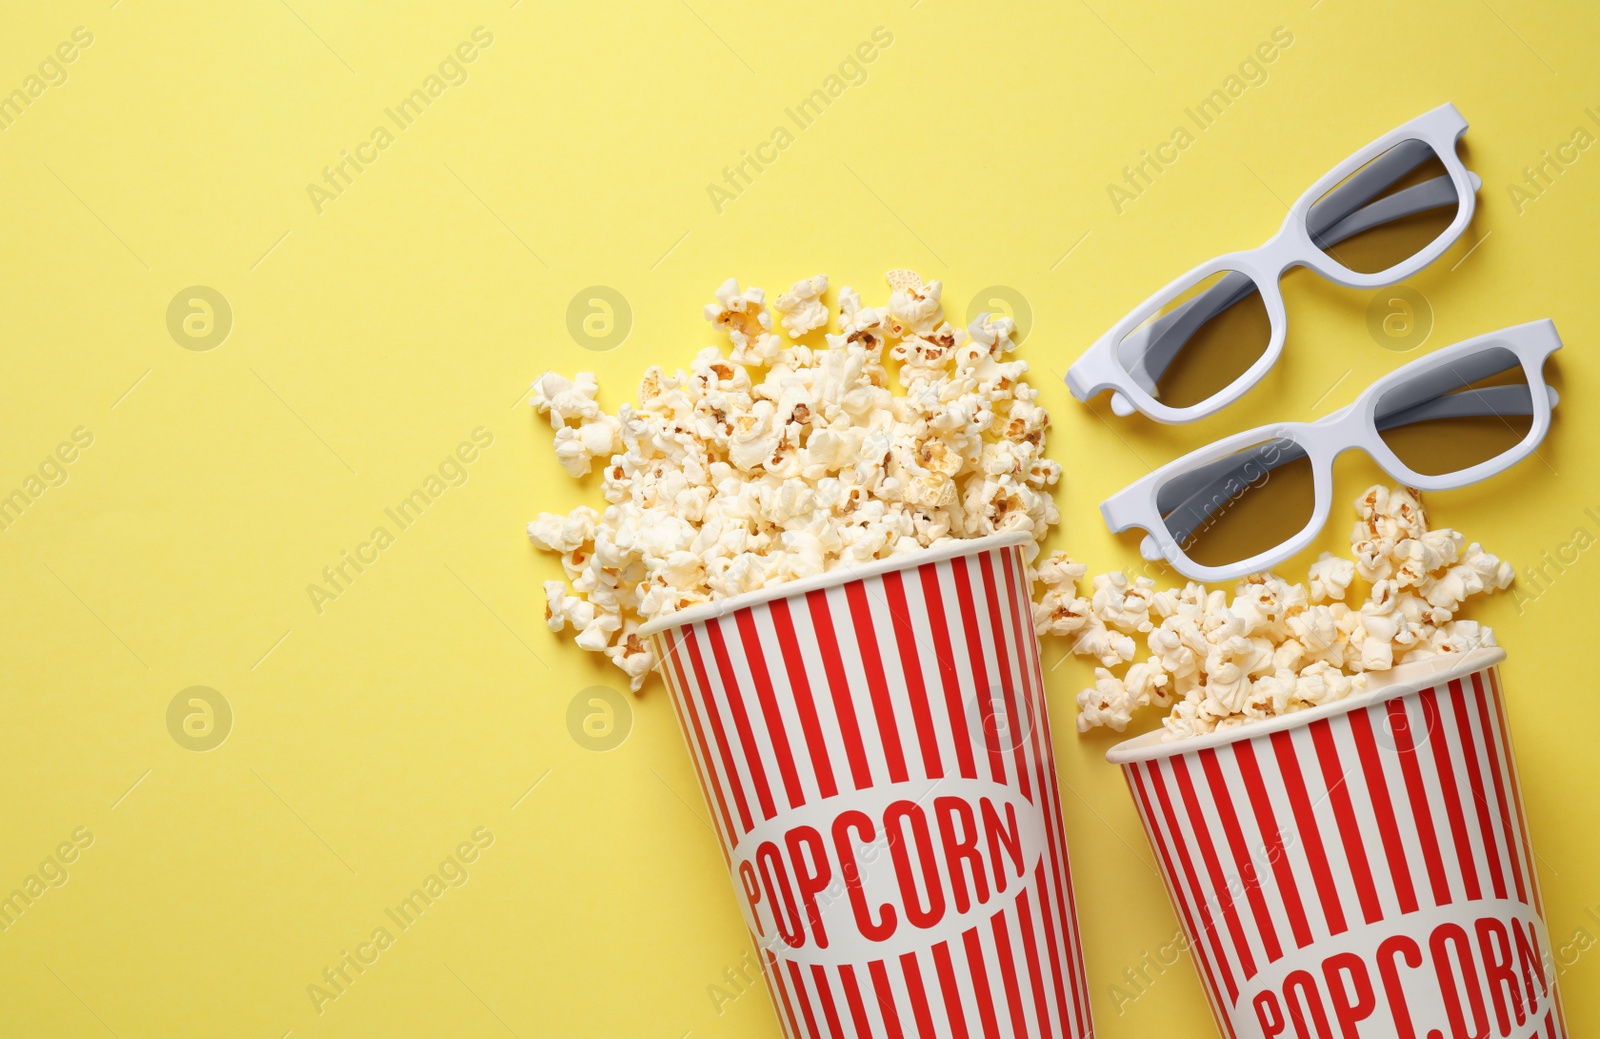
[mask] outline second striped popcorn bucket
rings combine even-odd
[[[960,541],[683,611],[643,629],[653,641],[782,1029],[792,1039],[869,1036],[1091,1036],[1092,1024],[1022,547],[1032,539],[1021,533]]]
[[[1397,669],[1367,691],[1338,703],[1193,739],[1165,741],[1156,733],[1122,743],[1107,755],[1124,770],[1222,1033],[1232,1039],[1557,1039],[1565,1034],[1549,941],[1496,666],[1504,651],[1480,649],[1460,657]]]

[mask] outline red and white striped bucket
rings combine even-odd
[[[1026,533],[961,541],[681,612],[643,629],[653,640],[783,1029],[791,1037],[1090,1036],[1092,1025],[1023,556]]]
[[[1107,756],[1124,770],[1222,1031],[1235,1039],[1557,1039],[1566,1033],[1497,671],[1504,651],[1484,648],[1452,661],[1399,669],[1382,684],[1346,701],[1238,729],[1168,743],[1155,733],[1119,744]]]

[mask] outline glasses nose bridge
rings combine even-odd
[[[1291,209],[1291,214],[1273,235],[1254,252],[1253,260],[1257,268],[1253,274],[1263,292],[1276,291],[1276,285],[1288,271],[1298,266],[1305,266],[1307,262],[1305,253],[1309,246],[1309,241]]]
[[[1366,446],[1376,430],[1370,421],[1367,411],[1352,403],[1311,424],[1302,437],[1302,444],[1315,465],[1320,462],[1330,465],[1346,451],[1355,449],[1371,453]]]

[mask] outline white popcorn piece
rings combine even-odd
[[[900,375],[903,383],[915,389],[921,384],[927,384],[943,378],[956,352],[956,338],[946,327],[921,333],[911,333],[890,348],[890,358],[902,364]],[[891,327],[902,327],[894,324],[891,317]]]
[[[569,594],[570,590],[564,581],[546,581],[543,586],[547,601],[546,612],[546,624],[554,632],[559,632],[569,625],[580,631],[586,628],[593,622],[595,615],[595,606],[585,599]]]
[[[1322,603],[1330,600],[1343,601],[1350,585],[1355,577],[1355,564],[1353,560],[1334,557],[1331,553],[1323,552],[1311,566],[1308,573],[1310,601],[1314,603]]]
[[[706,319],[714,324],[736,328],[742,332],[757,330],[770,330],[771,325],[770,318],[765,309],[765,295],[762,289],[753,286],[741,291],[736,278],[730,278],[714,291],[715,303],[705,305],[704,312]],[[752,321],[755,329],[749,328]]]
[[[1513,567],[1490,553],[1484,552],[1479,544],[1473,542],[1462,551],[1461,561],[1425,582],[1421,593],[1431,605],[1454,611],[1468,597],[1486,591],[1496,591],[1508,587],[1515,575]]]
[[[706,319],[726,331],[734,348],[733,360],[737,363],[756,365],[769,364],[777,355],[782,343],[771,331],[771,318],[766,308],[764,290],[754,287],[740,289],[736,279],[730,278],[714,292],[716,302],[705,305],[704,312]]]
[[[1236,634],[1213,643],[1203,663],[1206,697],[1218,716],[1240,713],[1248,696],[1252,676],[1272,666],[1272,653],[1245,636]]]
[[[544,551],[559,553],[569,553],[593,542],[599,516],[592,507],[580,506],[565,516],[551,513],[541,513],[538,518],[528,524],[528,534],[532,542]]]
[[[1321,704],[1335,702],[1365,688],[1366,680],[1362,675],[1350,676],[1326,663],[1319,662],[1311,665],[1301,672],[1296,684],[1296,698],[1307,706],[1316,706]]]
[[[1037,580],[1047,588],[1054,590],[1064,585],[1066,590],[1074,590],[1087,574],[1087,565],[1073,561],[1067,553],[1060,551],[1051,553],[1037,568]]]
[[[1297,699],[1298,677],[1296,668],[1279,666],[1272,673],[1257,677],[1251,683],[1241,713],[1246,719],[1257,720],[1281,716],[1295,710],[1300,705]]]
[[[841,286],[838,295],[840,333],[847,337],[857,333],[881,333],[887,321],[887,309],[882,307],[864,307],[856,290],[849,286]]]
[[[580,648],[593,652],[603,652],[609,647],[612,635],[620,630],[622,622],[620,616],[614,613],[597,611],[589,623],[583,627],[574,640]]]
[[[780,337],[770,332],[759,332],[751,336],[742,337],[735,344],[729,359],[738,364],[756,367],[772,366],[779,358],[783,349],[783,343]]]
[[[604,650],[606,656],[629,677],[631,691],[638,692],[649,674],[657,665],[656,655],[650,643],[640,638],[637,633],[639,625],[631,620],[624,624],[615,643]]]
[[[1034,604],[1035,630],[1040,635],[1049,634],[1061,636],[1070,635],[1082,629],[1093,616],[1088,599],[1075,596],[1070,588],[1062,590],[1052,588],[1047,591],[1042,600]]]
[[[987,313],[982,313],[966,326],[971,348],[963,358],[958,356],[958,369],[965,368],[978,372],[1000,373],[1003,369],[996,363],[1000,357],[1016,348],[1011,336],[1016,332],[1015,320],[1006,316],[994,317]]]
[[[1111,629],[1098,617],[1088,611],[1088,600],[1075,600],[1086,608],[1082,622],[1073,634],[1070,651],[1076,654],[1094,657],[1103,667],[1110,668],[1131,661],[1136,651],[1135,643],[1130,635]],[[1053,627],[1050,633],[1057,633]]]
[[[752,472],[762,465],[776,453],[783,433],[774,423],[776,409],[770,400],[754,401],[750,409],[734,418],[732,430],[728,437],[728,461],[744,472]]]
[[[1218,726],[1218,717],[1210,712],[1204,700],[1194,699],[1185,699],[1174,706],[1171,712],[1162,722],[1170,739],[1183,739],[1207,734],[1216,730]]]
[[[1198,672],[1199,662],[1205,652],[1205,641],[1197,624],[1181,618],[1172,623],[1164,622],[1162,626],[1151,631],[1148,638],[1148,646],[1154,659],[1158,661],[1164,670],[1176,677],[1188,677]]]
[[[580,478],[590,473],[595,456],[609,456],[621,448],[621,423],[615,416],[601,415],[578,426],[563,426],[556,430],[554,445],[557,460],[571,477]]]
[[[1155,587],[1153,578],[1141,577],[1131,584],[1124,572],[1115,572],[1094,577],[1091,607],[1095,615],[1107,625],[1125,634],[1149,632],[1153,626],[1149,616]]]
[[[790,337],[796,339],[809,332],[828,323],[829,313],[820,298],[828,286],[827,276],[820,274],[795,283],[789,291],[778,296],[774,302],[774,308],[780,316],[780,322]]]
[[[1079,694],[1077,701],[1080,711],[1078,723],[1081,732],[1102,724],[1118,732],[1126,730],[1135,709],[1165,702],[1165,689],[1170,679],[1158,666],[1142,663],[1131,666],[1125,678],[1117,678],[1107,668],[1095,668],[1096,686]]]
[[[599,418],[601,413],[597,402],[598,384],[593,372],[579,372],[570,380],[553,371],[546,371],[532,385],[532,394],[530,402],[540,415],[546,415],[552,426],[559,429],[574,422],[583,422]]]
[[[903,339],[906,335],[933,332],[942,319],[942,283],[937,280],[924,284],[913,271],[890,271],[891,295],[887,306],[890,334]]]

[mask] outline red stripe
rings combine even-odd
[[[1025,692],[1032,706],[1032,745],[1042,799],[1047,813],[1047,844],[1051,857],[1051,876],[1057,892],[1057,908],[1062,930],[1062,944],[1068,954],[1067,972],[1063,975],[1058,964],[1055,977],[1064,978],[1070,986],[1077,1033],[1085,1036],[1093,1031],[1074,892],[1064,836],[1063,815],[1056,772],[1038,641],[1031,623],[1032,612],[1020,546],[1007,551],[1007,582],[1014,624],[1027,658],[1024,674]],[[1047,931],[1049,927],[1049,891],[1041,888]],[[1064,1028],[1067,1017],[1065,1005],[1060,1006]],[[1057,947],[1051,937],[1051,954],[1054,959]],[[1057,985],[1058,1004],[1063,995]]]
[[[864,582],[857,581],[846,584],[844,589],[856,636],[856,645],[861,657],[878,730],[878,734],[887,762],[891,782],[906,782],[907,774],[898,725],[888,686]]]
[[[1262,940],[1268,963],[1277,962],[1283,954],[1271,912],[1264,895],[1260,878],[1238,819],[1226,781],[1223,776],[1215,749],[1206,748],[1198,752],[1198,758],[1205,773],[1211,797],[1215,805],[1232,857]]]
[[[974,696],[992,699],[984,649],[982,645],[966,557],[957,557],[949,560],[961,615]],[[1007,785],[1004,756],[1000,748],[998,736],[989,726],[984,726],[983,739],[987,748],[990,772],[995,783]]]
[[[1507,895],[1506,878],[1488,802],[1476,738],[1473,733],[1467,700],[1470,694],[1465,686],[1453,682],[1453,708],[1462,744],[1468,779],[1473,797],[1480,834],[1484,844],[1493,892],[1497,899],[1505,899]]]
[[[795,703],[800,716],[802,730],[821,796],[826,799],[838,793],[826,742],[822,732],[805,662],[800,652],[796,630],[787,601],[779,599],[768,603]]]
[[[1025,888],[1019,893],[1016,904],[1025,958],[1027,965],[1034,1005],[1034,1011],[1039,1027],[1039,1035],[1044,1036],[1050,1035],[1050,1018],[1048,1002],[1045,992],[1045,986],[1033,923],[1033,912],[1029,889]],[[1042,877],[1036,873],[1036,880],[1042,889]],[[1066,1018],[1064,1012],[1061,1020],[1065,1028]]]
[[[1348,930],[1343,909],[1327,857],[1326,850],[1309,798],[1304,777],[1299,765],[1298,754],[1289,731],[1271,733],[1270,739],[1286,793],[1296,820],[1297,831],[1306,848],[1314,889],[1319,897],[1329,934],[1334,937]]]
[[[1371,708],[1352,711],[1349,717],[1384,849],[1389,871],[1401,912],[1406,914],[1417,911],[1418,904],[1405,849],[1401,837],[1388,784],[1378,752],[1371,721]]]
[[[727,735],[722,723],[721,712],[711,700],[711,687],[697,639],[692,627],[684,627],[682,631],[696,679],[696,684],[723,766],[723,777],[732,794],[743,828],[735,835],[730,833],[734,843],[752,828],[753,823],[740,778],[736,769]]]
[[[1221,911],[1245,980],[1253,979],[1257,970],[1248,939],[1241,924],[1236,903],[1223,872],[1209,826],[1199,823],[1207,816],[1197,797],[1185,755],[1174,755],[1170,761],[1178,791],[1187,809],[1188,817],[1194,824],[1195,842],[1198,846],[1203,864],[1212,886],[1212,892]],[[1203,895],[1203,891],[1197,887],[1197,894]]]
[[[871,1036],[872,1032],[853,967],[847,963],[839,967],[841,981],[845,992],[846,1002],[849,1008],[857,1036]]]
[[[936,1032],[921,974],[919,962],[916,953],[908,952],[898,957],[903,977],[906,984],[918,1035],[922,1039],[934,1039]]]
[[[883,959],[875,959],[868,964],[869,973],[885,1024],[886,1034],[891,1039],[903,1039],[903,1033],[896,1005],[897,1001],[891,988]]]
[[[786,985],[777,960],[770,951],[762,950],[769,966],[768,978],[773,990],[779,998],[775,1002],[775,1009],[779,1008],[780,1002],[783,1017],[787,1019],[789,1036],[801,1037],[790,1001]]]
[[[1076,983],[1070,968],[1064,972],[1060,957],[1062,948],[1068,944],[1065,938],[1058,945],[1051,901],[1050,883],[1047,877],[1046,865],[1042,860],[1035,870],[1035,882],[1039,891],[1047,951],[1050,959],[1059,1019],[1065,1028],[1071,1018],[1066,1002],[1066,982],[1074,986],[1074,1011],[1077,1011],[1076,998]],[[1073,955],[1069,947],[1067,956]]]
[[[776,814],[776,808],[766,775],[763,752],[756,741],[745,702],[745,692],[740,689],[721,629],[721,621],[712,617],[704,622],[720,682],[720,693],[732,718],[742,751],[745,765],[750,774],[763,818],[770,819]]]
[[[1157,807],[1145,784],[1145,774],[1149,774],[1153,781],[1157,766],[1152,762],[1145,762],[1143,770],[1134,762],[1123,767],[1134,790],[1147,833],[1151,837],[1162,868],[1162,875],[1170,896],[1178,909],[1210,1001],[1219,1019],[1228,1022],[1228,1017],[1219,999],[1216,971],[1200,937],[1203,933],[1196,923],[1188,894],[1177,874],[1162,824],[1157,815]],[[1182,836],[1174,831],[1172,843],[1176,847]],[[1232,1028],[1229,1022],[1229,1031],[1232,1036]]]
[[[1215,965],[1222,978],[1230,1003],[1236,1003],[1239,990],[1220,937],[1191,859],[1160,769],[1154,762],[1146,762],[1147,771],[1167,824],[1187,888],[1194,896],[1204,928],[1204,935],[1211,945],[1215,959]]]
[[[946,1017],[950,1025],[953,1039],[969,1039],[961,996],[954,972],[948,942],[940,942],[932,949],[936,972],[939,982]]]
[[[1340,753],[1334,741],[1331,725],[1327,719],[1319,719],[1309,726],[1317,757],[1342,839],[1343,849],[1354,880],[1365,923],[1377,923],[1383,916],[1365,844],[1356,819]]]
[[[917,637],[912,625],[901,571],[892,571],[883,575],[882,581],[888,602],[901,668],[911,705],[911,710],[927,779],[943,778],[943,768],[917,647]]]
[[[1245,790],[1254,792],[1249,801],[1282,897],[1297,947],[1304,948],[1311,944],[1312,937],[1294,871],[1290,864],[1282,833],[1266,793],[1269,788],[1264,783],[1252,742],[1240,741],[1232,746],[1242,775]]]
[[[1474,901],[1481,899],[1481,889],[1462,805],[1462,791],[1457,780],[1449,742],[1443,726],[1443,718],[1438,701],[1438,687],[1432,687],[1420,693],[1425,713],[1437,732],[1437,738],[1430,742],[1443,794],[1446,815],[1462,873],[1467,898]],[[1461,691],[1459,682],[1451,681],[1448,686],[1449,692],[1459,698]]]
[[[845,1037],[845,1032],[832,993],[832,987],[825,969],[821,965],[813,964],[810,968],[814,987],[817,991],[824,1018],[828,1027],[828,1036]]]
[[[1499,722],[1507,769],[1510,779],[1516,818],[1521,836],[1521,848],[1524,855],[1534,907],[1540,916],[1544,914],[1536,871],[1533,861],[1521,790],[1521,785],[1509,732],[1509,725],[1502,695],[1498,685],[1497,671],[1490,669],[1489,674],[1496,711]]]
[[[1544,1023],[1545,1031],[1547,1039],[1556,1039],[1556,1033],[1553,1013],[1547,1013]]]
[[[973,981],[976,1001],[985,1039],[999,1039],[999,1027],[995,1012],[994,1002],[985,967],[985,956],[975,926],[966,930],[962,936],[969,970]]]
[[[1021,647],[1022,634],[1008,635],[1004,619],[1006,612],[997,592],[991,553],[985,553],[979,557],[979,568],[985,592],[991,638],[995,648],[1000,685],[1007,714],[1007,736],[1013,742],[1014,764],[1021,793],[1030,803],[1034,800],[1026,762],[1025,741],[1022,735],[1020,711],[1016,702],[1017,692],[1013,684],[1008,642],[1016,640],[1019,658],[1025,652]],[[992,696],[985,710],[992,710]]]
[[[1434,899],[1436,905],[1443,906],[1451,904],[1451,898],[1431,809],[1421,775],[1418,757],[1411,735],[1411,725],[1403,698],[1396,698],[1386,704],[1401,766],[1405,779],[1406,790],[1419,837]]]
[[[941,682],[944,690],[946,710],[951,729],[959,773],[964,778],[977,778],[971,739],[968,733],[964,716],[959,677],[955,667],[952,648],[938,575],[937,564],[929,563],[918,568],[925,604],[933,635]]]
[[[687,748],[712,822],[712,827],[718,838],[718,844],[727,865],[731,867],[731,858],[728,851],[728,842],[724,833],[716,827],[716,808],[712,798],[712,786],[708,781],[699,757],[694,748],[694,739],[683,710],[681,693],[675,686],[671,676],[672,669],[669,663],[663,633],[651,637],[651,642],[660,663],[660,672],[668,691],[668,698],[671,703]]]
[[[754,610],[746,609],[738,611],[735,617],[741,637],[741,647],[746,655],[761,708],[767,734],[772,743],[781,779],[791,809],[805,805],[805,796],[799,777],[785,722],[778,705],[773,684],[762,647],[763,637],[756,627]]]
[[[684,670],[680,652],[675,644],[667,653],[665,659],[670,660],[677,677],[677,695],[675,702],[681,702],[683,709],[691,720],[705,770],[702,774],[703,791],[707,794],[708,804],[713,794],[722,822],[722,837],[725,859],[732,842],[733,826],[723,792],[723,785],[717,776],[711,753]]]
[[[1524,904],[1531,904],[1524,883],[1520,852],[1500,766],[1498,748],[1501,744],[1499,735],[1490,717],[1489,696],[1475,675],[1474,683],[1478,696],[1478,707],[1498,805],[1501,824],[1505,829],[1505,844],[1511,864],[1518,900]]]
[[[1006,922],[1007,912],[1001,911],[991,916],[991,926],[996,944],[997,960],[1001,967],[1000,971],[1011,1019],[1013,1036],[1028,1036],[1026,1015],[1018,982],[1017,972],[1013,967],[1015,960],[1012,952],[1009,932]]]
[[[800,1005],[802,1016],[805,1022],[807,1031],[803,1034],[809,1037],[818,1035],[817,1023],[799,966],[793,960],[786,961],[792,988],[795,994],[795,999]]]
[[[842,653],[834,627],[826,590],[820,589],[805,594],[835,711],[844,744],[853,782],[857,791],[871,788],[873,782],[848,680],[843,667]]]

